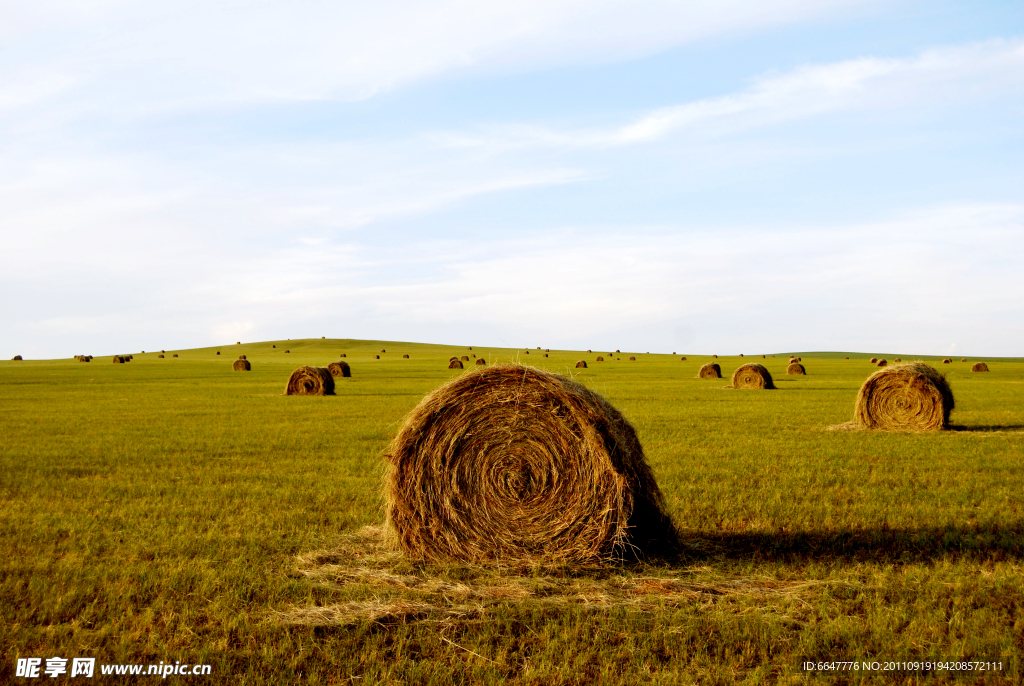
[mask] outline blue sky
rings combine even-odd
[[[14,0],[0,10],[0,284],[0,356],[53,357],[318,336],[517,346],[731,354],[799,350],[861,350],[911,354],[1024,355],[1024,14],[1018,2],[735,0],[678,3],[557,0],[516,2],[174,2]]]

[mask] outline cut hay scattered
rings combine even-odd
[[[12,359],[12,361],[23,361],[23,357],[20,355],[15,355]]]
[[[869,359],[869,362],[872,364],[876,364],[878,360],[874,357],[873,357]]]
[[[251,371],[251,363],[245,359],[238,359],[233,362],[232,370],[237,371]]]
[[[734,371],[731,381],[731,386],[736,389],[752,389],[756,390],[775,389],[772,377],[767,369],[762,365],[755,363],[748,363],[741,366]]]
[[[303,366],[292,372],[286,387],[285,395],[314,395],[319,396],[334,395],[334,381],[330,371],[323,367]]]
[[[483,358],[477,358],[475,362],[476,365],[486,365],[486,360]]]
[[[698,378],[722,378],[720,365],[716,363],[705,363],[700,369],[698,373]]]
[[[856,399],[854,423],[868,429],[924,431],[949,428],[949,416],[954,407],[954,398],[946,379],[932,367],[920,362],[913,362],[889,366],[872,374],[863,384]]]
[[[876,364],[876,366],[880,367],[884,367],[888,364],[886,359],[882,358]]]
[[[985,362],[977,362],[972,365],[971,370],[973,372],[988,372],[989,368]]]
[[[385,453],[388,466],[385,493],[388,538],[413,559],[514,563],[597,563],[634,554],[655,554],[676,543],[675,531],[665,512],[663,499],[633,429],[618,411],[597,394],[570,379],[527,366],[502,364],[465,374],[433,391],[406,417],[400,431]]]
[[[794,361],[789,363],[787,367],[787,375],[806,375],[806,371],[804,365]]]
[[[943,365],[944,364],[949,364],[953,361],[949,358],[946,358],[942,360]]]
[[[596,359],[597,362],[602,362],[604,361],[604,357],[602,356],[597,356]]]
[[[585,360],[580,360],[576,362],[575,368],[587,368],[587,364]]]
[[[346,378],[351,377],[351,369],[347,362],[341,361],[330,363],[327,368],[332,377],[344,377]]]
[[[449,361],[448,369],[463,369],[463,365],[461,361],[457,359],[453,359]]]
[[[465,362],[469,361],[469,357],[466,355],[464,355],[460,357],[461,361]]]
[[[635,356],[630,356],[629,359],[629,361],[634,361],[636,360]]]
[[[410,358],[409,354],[403,354],[402,357],[404,359],[410,359]]]

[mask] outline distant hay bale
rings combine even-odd
[[[722,378],[720,365],[716,363],[707,363],[702,365],[698,373],[698,378]]]
[[[251,363],[245,359],[238,359],[233,362],[232,369],[235,371],[251,371]]]
[[[463,355],[460,359],[465,362],[468,361],[469,361],[469,357],[467,355]]]
[[[160,352],[163,353],[167,352],[166,351],[162,349]]]
[[[971,370],[973,372],[988,372],[989,368],[985,362],[977,362],[972,365]]]
[[[788,364],[787,369],[787,375],[806,375],[806,371],[804,366],[798,362],[793,361]]]
[[[450,363],[452,361],[457,361],[459,358],[456,356],[451,356],[449,359]]]
[[[740,357],[744,357],[744,355],[742,354],[737,355]]]
[[[410,358],[409,354],[403,354],[402,357],[404,359],[410,359]]]
[[[594,564],[638,555],[668,552],[677,542],[675,530],[665,511],[664,501],[633,428],[606,400],[582,385],[564,377],[531,367],[503,364],[469,372],[429,393],[406,417],[400,430],[386,451],[387,471],[385,482],[386,536],[412,559],[523,564]]]
[[[848,359],[846,360],[850,359],[849,356],[847,356],[843,359]]]
[[[615,352],[617,353],[619,353],[622,352],[618,349],[617,348]]]
[[[463,369],[463,365],[461,360],[454,359],[449,361],[448,369]]]
[[[471,355],[472,358],[476,358],[478,356],[474,353],[472,354]]]
[[[378,354],[374,354],[373,357],[375,359],[380,359],[380,355]]]
[[[688,359],[684,356],[683,356],[679,359],[682,361],[686,361]]]
[[[113,356],[113,360],[112,358],[113,363],[118,364],[123,364],[125,361],[123,357],[121,356]]]
[[[314,395],[319,396],[334,395],[334,381],[330,371],[325,367],[302,366],[295,370],[291,375],[286,386],[286,395]]]
[[[276,348],[276,344],[272,344],[271,348],[272,346],[272,348]]]
[[[961,362],[967,362],[967,358],[963,358],[962,357]]]
[[[242,360],[246,360],[247,359],[246,355],[242,354],[244,355],[240,355],[238,359]]]
[[[380,353],[381,352],[382,353],[386,353],[386,350],[385,349],[381,349]]]
[[[12,359],[12,361],[23,361],[23,357],[20,355],[15,355]]]
[[[629,359],[629,361],[634,361],[636,360],[635,356],[630,356]]]
[[[156,356],[158,357],[156,358],[161,359],[165,358],[165,356],[164,354],[160,354]]]
[[[597,362],[602,362],[604,361],[604,357],[602,356],[597,356],[596,359]]]
[[[736,389],[751,389],[755,390],[770,389],[775,389],[774,383],[770,373],[763,365],[756,363],[748,363],[741,366],[735,370],[732,376],[731,383],[732,387]]]
[[[469,350],[473,350],[472,346],[468,346],[467,349]]]
[[[290,354],[290,350],[288,349],[287,349],[283,351],[284,353],[289,354]]]
[[[544,358],[548,358],[550,356],[546,353],[544,353],[543,356]]]
[[[587,368],[587,364],[585,360],[580,360],[576,362],[575,368]]]
[[[347,357],[346,353],[340,353],[339,357],[342,358],[343,358]]]
[[[178,354],[172,354],[173,359],[178,357]]]
[[[942,360],[943,365],[944,364],[949,364],[952,362],[950,358],[946,358]]]
[[[351,369],[347,362],[341,361],[330,363],[327,368],[332,377],[344,377],[346,378],[351,377]]]
[[[531,353],[529,352],[531,351],[527,350],[526,349],[525,354],[529,355]]]
[[[876,364],[878,360],[874,357],[873,357],[869,359],[869,362],[872,364]]]
[[[222,352],[218,351],[217,350],[216,355],[220,355],[221,353]]]
[[[587,352],[590,353],[593,351],[589,349],[588,348]]]
[[[899,357],[895,358],[894,359],[893,363],[901,363],[901,358],[897,358]]]
[[[237,340],[236,345],[240,345],[241,344],[239,340],[238,342]]]
[[[920,431],[946,429],[949,425],[949,416],[954,407],[953,394],[944,376],[928,365],[918,362],[890,365],[874,373],[863,384],[856,399],[854,422],[862,427],[871,429]]]
[[[486,360],[483,358],[477,358],[475,362],[476,365],[486,365]]]
[[[714,359],[717,359],[718,356],[716,355],[712,355],[713,360]]]
[[[765,355],[762,354],[760,357],[763,359],[765,359]]]
[[[320,338],[323,340],[325,340],[325,337],[323,336]]]
[[[880,358],[876,364],[876,366],[881,367],[887,366],[887,362],[883,357],[881,360]]]

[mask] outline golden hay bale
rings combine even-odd
[[[787,367],[787,375],[806,375],[806,371],[804,366],[798,362],[792,361]]]
[[[597,356],[596,359],[597,362],[602,362],[604,361],[604,357],[602,356]]]
[[[125,361],[123,357],[121,356],[113,356],[113,363],[118,364],[123,364]]]
[[[742,354],[737,355],[740,357],[744,357],[744,355]]]
[[[272,346],[271,347],[276,349],[276,344],[272,344]]]
[[[160,352],[163,353],[167,352],[166,351],[162,349]]]
[[[475,353],[471,354],[472,359],[477,357]]]
[[[869,362],[872,364],[876,364],[878,360],[874,357],[873,357],[869,359]]]
[[[346,353],[340,353],[339,357],[342,358],[343,358],[347,357]]]
[[[850,359],[849,356],[847,356],[843,359],[848,359],[846,360]]]
[[[12,361],[23,361],[23,357],[20,355],[15,355],[12,359]]]
[[[410,358],[409,354],[403,354],[402,357],[404,359],[410,359]]]
[[[988,372],[989,368],[985,362],[977,362],[972,365],[971,370],[973,372]]]
[[[950,358],[946,358],[942,360],[943,365],[944,364],[949,364],[951,363],[951,359]]]
[[[380,353],[381,352],[382,353],[386,353],[386,350],[385,349],[381,349]]]
[[[234,361],[232,368],[235,371],[251,371],[251,363],[245,359],[240,358],[240,359]]]
[[[963,358],[962,357],[961,362],[967,362],[967,358]]]
[[[242,354],[244,355],[240,355],[238,359],[242,360],[246,360],[247,359],[246,355]]]
[[[238,341],[237,340],[236,345],[240,345],[240,341]]]
[[[717,355],[712,355],[712,358],[717,359]]]
[[[172,354],[173,359],[178,357],[178,354]]]
[[[871,429],[919,431],[945,429],[949,427],[949,416],[954,407],[954,398],[946,379],[932,367],[919,362],[888,366],[874,373],[863,384],[856,399],[854,421],[861,426]]]
[[[630,356],[629,359],[629,361],[634,361],[636,360],[635,356]]]
[[[897,357],[898,358],[894,358],[894,363],[899,363],[901,362],[901,358]]]
[[[448,369],[463,369],[463,365],[461,361],[457,359],[453,359],[449,361]]]
[[[330,363],[327,368],[332,377],[351,377],[351,372],[350,367],[347,362],[340,361]]]
[[[319,396],[334,395],[334,380],[329,370],[323,367],[303,366],[292,372],[286,387],[285,395],[315,395]]]
[[[615,352],[617,353],[619,353],[622,352],[618,349],[617,348]]]
[[[876,366],[881,367],[887,366],[887,362],[883,357],[881,360],[880,358],[876,364]]]
[[[760,357],[763,359],[765,359],[766,356],[762,354]]]
[[[378,354],[374,354],[373,357],[375,359],[380,359],[380,355]]]
[[[449,359],[449,361],[456,361],[459,359],[458,356],[451,356]]]
[[[700,369],[698,373],[698,378],[722,378],[720,365],[716,363],[705,363]]]
[[[325,340],[325,337],[323,336],[320,338],[323,340]]]
[[[587,364],[585,360],[580,360],[576,362],[575,368],[587,368]]]
[[[546,353],[544,354],[543,355],[544,358],[548,358],[550,356]]]
[[[486,360],[483,358],[477,358],[475,362],[476,365],[486,365]]]
[[[156,356],[158,357],[156,358],[161,359],[165,358],[165,356],[164,354],[160,354]]]
[[[767,369],[762,365],[755,363],[748,363],[741,366],[735,370],[732,376],[731,383],[732,387],[736,389],[775,389],[772,377]]]
[[[285,351],[284,349],[284,353],[289,353],[290,355],[290,350],[288,349],[286,349]]]
[[[594,564],[633,555],[666,553],[677,542],[675,529],[665,512],[664,501],[633,428],[605,399],[578,383],[542,370],[508,363],[470,372],[432,391],[406,417],[398,434],[386,450],[387,472],[385,479],[386,530],[389,540],[414,559],[512,563]]]
[[[526,349],[525,354],[529,355],[527,354],[530,354],[530,352],[531,351],[527,350]]]
[[[682,361],[686,361],[688,359],[684,356],[683,356],[679,359]]]
[[[468,350],[472,350],[473,349],[472,346],[468,346],[467,348]]]
[[[590,353],[593,351],[589,349],[588,348],[587,352]]]
[[[467,355],[463,355],[460,359],[465,362],[468,361],[469,361],[469,357]]]

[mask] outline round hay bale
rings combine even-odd
[[[477,357],[475,353],[471,354],[472,359]]]
[[[763,359],[765,359],[766,356],[762,354],[760,357]]]
[[[589,349],[588,348],[587,352],[590,353],[593,351]]]
[[[604,361],[604,357],[602,356],[597,356],[596,359],[597,362],[602,362]]]
[[[451,356],[449,359],[449,361],[457,361],[459,358],[456,356]]]
[[[289,353],[290,355],[290,350],[288,349],[286,349],[285,351],[284,349],[284,353]]]
[[[468,350],[472,350],[473,349],[472,346],[468,346],[467,348]]]
[[[664,501],[633,428],[606,400],[582,385],[564,377],[530,367],[504,364],[470,372],[436,389],[406,416],[401,429],[386,451],[387,473],[385,478],[386,530],[388,539],[413,558],[424,560],[516,563],[595,564],[628,556],[668,552],[677,542],[675,529],[665,512]]]
[[[544,358],[548,358],[550,356],[546,353],[544,354],[543,355]]]
[[[162,349],[160,352],[163,353],[167,352],[166,351]]]
[[[386,350],[385,349],[381,349],[380,353],[381,352],[382,353],[386,353]]]
[[[86,355],[84,356],[83,356],[81,361],[84,362],[89,362],[93,359],[91,355]]]
[[[989,368],[985,362],[977,362],[972,365],[971,370],[973,372],[988,372]]]
[[[460,359],[465,362],[468,361],[469,361],[469,357],[467,355],[463,355]]]
[[[682,361],[686,361],[688,359],[684,356],[683,356],[679,359]]]
[[[869,359],[869,362],[872,364],[876,364],[878,360],[874,357],[873,357]]]
[[[720,365],[716,363],[705,363],[700,369],[698,373],[698,378],[722,378]]]
[[[944,364],[949,364],[951,363],[951,359],[950,358],[946,358],[942,360],[943,365]]]
[[[486,365],[486,362],[484,358],[477,358],[475,362],[476,365]]]
[[[222,352],[218,351],[217,350],[216,355],[220,355],[221,353]]]
[[[630,356],[629,359],[629,361],[634,361],[636,360],[635,356]]]
[[[246,355],[242,354],[244,355],[240,355],[238,359],[242,360],[246,360],[247,359]]]
[[[12,361],[23,361],[23,357],[20,355],[15,355],[12,359]]]
[[[575,368],[587,368],[587,364],[585,360],[580,360],[576,362]]]
[[[530,352],[531,351],[527,350],[526,349],[525,354],[529,355],[527,354],[530,354]]]
[[[945,429],[949,427],[949,416],[954,407],[954,398],[946,379],[933,368],[923,363],[916,362],[889,366],[874,373],[863,384],[856,399],[854,421],[861,426],[871,429],[919,431]]]
[[[847,356],[843,359],[848,359],[846,360],[850,359],[849,356]]]
[[[173,359],[178,357],[178,354],[172,354]]]
[[[346,353],[340,353],[339,357],[341,358],[345,358],[347,357]]]
[[[374,359],[380,359],[380,355],[378,354],[374,354]]]
[[[237,371],[251,371],[251,363],[245,359],[238,359],[233,362],[232,370]]]
[[[314,395],[319,396],[334,395],[334,380],[329,370],[323,367],[303,366],[297,369],[291,374],[286,387],[285,395]]]
[[[804,366],[798,362],[792,361],[787,367],[787,375],[806,375],[806,371]]]
[[[753,389],[758,390],[775,388],[772,377],[769,372],[764,366],[757,363],[748,363],[741,366],[735,370],[732,376],[731,383],[732,387],[738,389]]]
[[[77,360],[75,361],[80,361],[82,357],[81,355],[75,355],[73,359]]]
[[[449,361],[448,369],[463,369],[463,365],[461,361],[457,359],[453,359]]]
[[[346,378],[351,377],[351,373],[350,366],[346,363],[348,362],[341,361],[330,363],[327,368],[332,377],[344,377]]]
[[[114,356],[112,361],[116,364],[123,364],[125,361],[123,357],[121,356]]]
[[[325,337],[323,336],[320,338],[323,340],[325,340]]]
[[[272,344],[272,346],[271,347],[276,349],[276,344]]]
[[[742,358],[743,357],[745,356],[742,354],[737,355]]]
[[[615,352],[617,353],[619,353],[622,352],[618,349],[617,348]]]
[[[164,354],[160,354],[156,356],[158,357],[156,358],[161,359],[165,358],[165,356]]]
[[[240,345],[240,341],[238,341],[237,340],[236,345]]]
[[[409,354],[403,354],[402,357],[404,359],[410,359],[410,358]]]
[[[901,363],[901,358],[897,358],[899,357],[895,358],[894,359],[894,363]]]
[[[967,358],[963,358],[962,357],[961,362],[967,362]]]
[[[713,360],[714,359],[717,359],[717,355],[712,355]]]

